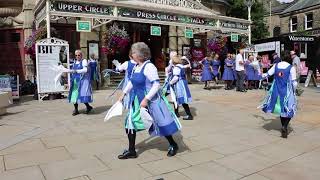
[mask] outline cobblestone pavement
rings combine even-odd
[[[127,148],[127,140],[123,127],[123,117],[115,118],[106,123],[103,122],[104,115],[111,102],[106,102],[105,97],[112,91],[108,90],[96,91],[94,95],[94,112],[88,115],[82,114],[75,117],[71,116],[73,107],[64,100],[57,100],[40,102],[30,100],[26,96],[17,104],[8,109],[9,113],[4,116],[0,116],[0,180],[7,180],[123,180],[136,180],[144,179],[153,180],[162,178],[166,180],[194,179],[199,180],[211,179],[226,180],[240,179],[247,180],[295,180],[320,179],[320,112],[319,89],[306,89],[305,93],[299,99],[299,113],[291,123],[291,132],[288,139],[280,138],[280,123],[277,117],[263,114],[257,107],[266,93],[262,90],[245,93],[238,93],[234,91],[226,91],[221,89],[205,90],[199,85],[191,85],[194,102],[190,105],[196,119],[192,121],[181,121],[183,126],[181,133],[175,135],[175,139],[179,142],[180,150],[177,156],[169,158],[166,156],[168,144],[163,138],[150,138],[146,131],[137,134],[137,147],[139,158],[130,160],[118,160],[117,155]]]

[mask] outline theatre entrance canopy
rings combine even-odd
[[[250,21],[242,19],[234,18],[220,15],[216,12],[206,7],[197,1],[191,0],[89,0],[39,0],[35,9],[35,19],[37,27],[42,23],[63,18],[81,18],[90,19],[92,23],[92,28],[96,28],[112,21],[122,21],[163,25],[176,26],[204,30],[217,30],[226,33],[236,33],[246,35],[249,33],[248,28]],[[46,23],[48,31],[50,29],[50,23]]]

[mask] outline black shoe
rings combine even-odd
[[[175,112],[175,114],[179,119],[180,115],[179,112]]]
[[[79,111],[78,110],[74,110],[72,114],[72,116],[75,116],[79,114]]]
[[[89,114],[93,108],[94,107],[89,106],[86,111],[86,114]]]
[[[176,155],[179,148],[178,149],[178,145],[171,146],[170,144],[167,155],[169,157],[175,156]]]
[[[133,151],[131,152],[127,150],[126,150],[122,153],[124,154],[119,155],[118,158],[119,159],[130,159],[137,158],[137,154],[136,151]]]
[[[288,134],[288,130],[284,128],[282,128],[281,131],[281,137],[283,138],[287,138]]]
[[[183,120],[193,120],[193,116],[192,115],[188,115],[184,117],[183,116]]]

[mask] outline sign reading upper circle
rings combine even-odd
[[[76,13],[94,14],[103,15],[113,15],[113,7],[109,6],[106,6],[95,4],[77,3],[71,2],[53,1],[51,5],[51,11],[69,12]]]

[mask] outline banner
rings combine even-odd
[[[39,100],[41,100],[41,95],[45,94],[63,92],[68,91],[69,77],[70,76],[62,78],[59,85],[56,85],[54,78],[60,73],[53,68],[58,66],[67,63],[67,67],[69,67],[69,44],[65,41],[54,38],[46,39],[41,40],[36,43],[36,54],[37,76],[37,83],[38,93],[40,96]]]
[[[11,87],[10,76],[6,75],[0,75],[0,91],[3,91],[8,92],[12,91]]]

